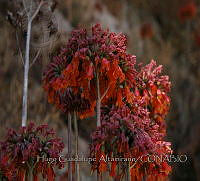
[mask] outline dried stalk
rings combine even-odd
[[[130,181],[131,180],[130,175],[130,166],[128,161],[126,171],[126,181]]]
[[[24,79],[23,94],[22,117],[22,127],[25,127],[27,123],[27,105],[28,99],[28,76],[29,72],[30,56],[30,44],[31,36],[32,22],[37,15],[39,11],[43,4],[43,1],[41,1],[33,15],[31,17],[32,5],[32,0],[31,3],[30,9],[28,12],[27,9],[28,9],[24,0],[23,0],[24,8],[27,14],[27,18],[28,22],[27,27],[26,47],[25,53],[24,70]]]
[[[75,135],[75,155],[78,159],[79,154],[78,156],[79,144],[79,140],[78,131],[77,116],[75,110],[74,112],[74,121]],[[75,162],[76,177],[76,181],[80,181],[80,175],[79,162],[77,162],[79,161]]]
[[[101,125],[101,119],[100,121],[101,112],[101,108],[100,110],[101,106],[101,98],[100,91],[99,78],[99,74],[97,70],[96,79],[97,93],[96,109],[96,113],[97,123],[97,127]]]
[[[28,90],[28,79],[29,67],[30,49],[30,45],[31,31],[32,23],[29,19],[28,24],[27,34],[26,45],[25,61],[24,68],[24,82],[23,93],[23,97],[22,114],[22,127],[25,127],[26,126],[27,118],[27,106]]]
[[[96,115],[97,123],[97,127],[101,125],[101,119],[100,121],[101,112],[101,108],[100,110],[101,106],[101,98],[100,91],[99,78],[99,74],[97,70],[96,79],[96,86],[97,90],[96,88],[97,93],[96,108]],[[101,177],[100,179],[100,175],[97,170],[97,181],[100,181]]]
[[[71,127],[72,129],[71,118],[71,113],[68,113],[68,155],[70,160],[71,160],[72,154],[72,141],[71,143],[72,135],[72,131]],[[72,165],[71,161],[69,161],[68,166],[68,180],[71,181],[72,181]]]

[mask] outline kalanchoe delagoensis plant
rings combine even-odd
[[[166,75],[162,75],[162,67],[161,65],[157,66],[155,61],[152,60],[150,63],[145,66],[140,66],[136,79],[137,85],[135,94],[139,97],[137,98],[142,98],[144,101],[147,109],[149,113],[150,118],[159,125],[159,132],[166,133],[166,127],[165,118],[169,110],[170,102],[169,93],[171,86],[171,82],[169,81],[169,77]]]
[[[46,124],[38,126],[39,127],[35,126],[33,122],[30,122],[27,127],[21,127],[19,131],[17,131],[10,129],[7,134],[6,140],[0,143],[0,148],[2,155],[1,164],[3,172],[3,176],[7,178],[10,181],[15,181],[13,180],[22,181],[28,178],[35,181],[39,180],[39,176],[43,177],[49,181],[53,181],[55,179],[55,175],[54,171],[55,167],[61,168],[63,167],[63,163],[59,161],[59,157],[61,152],[63,151],[64,145],[61,139],[55,136],[55,132],[51,129]],[[50,158],[54,158],[55,162],[49,162]]]
[[[108,30],[103,30],[99,23],[92,27],[90,32],[85,29],[74,30],[71,34],[71,36],[67,43],[67,45],[63,47],[58,55],[54,57],[45,70],[43,78],[43,86],[48,95],[49,102],[53,104],[65,113],[68,113],[69,129],[70,130],[70,124],[71,117],[70,114],[75,111],[74,115],[78,114],[80,118],[85,118],[95,114],[95,104],[96,106],[96,110],[97,126],[101,124],[100,118],[101,112],[101,104],[105,105],[112,100],[112,103],[121,106],[125,103],[122,100],[123,96],[130,96],[129,89],[134,85],[133,78],[135,74],[135,70],[134,66],[136,57],[126,53],[126,43],[127,43],[125,35],[111,32]],[[69,130],[68,133],[70,138],[70,132]],[[70,153],[70,148],[68,148],[68,149]],[[70,146],[69,142],[68,146]]]
[[[12,166],[9,162],[9,157],[6,155],[1,151],[0,154],[0,180],[4,181],[5,179],[5,181],[9,180],[9,181],[14,179],[15,177],[16,179],[15,174],[15,169],[13,164]]]
[[[123,100],[126,105],[121,107],[117,106],[107,106],[102,107],[102,112],[101,119],[102,125],[98,127],[96,131],[92,133],[92,142],[90,146],[90,156],[97,159],[92,164],[92,171],[96,170],[100,173],[107,171],[109,172],[111,176],[117,179],[124,177],[127,171],[130,175],[130,179],[139,181],[145,178],[147,180],[165,180],[170,172],[171,168],[166,161],[144,162],[134,162],[136,160],[128,161],[128,171],[127,170],[127,162],[111,160],[105,162],[103,158],[109,157],[110,158],[132,158],[139,159],[141,157],[145,160],[145,155],[149,155],[153,154],[158,156],[167,155],[172,153],[169,142],[163,141],[166,133],[165,117],[169,109],[170,100],[167,94],[170,90],[170,84],[168,76],[161,76],[162,66],[157,66],[155,61],[151,61],[151,63],[145,66],[140,65],[137,69],[137,73],[135,77],[135,85],[129,90],[131,97],[124,97]]]
[[[165,179],[168,175],[171,169],[167,162],[146,163],[139,163],[135,166],[132,161],[125,165],[120,162],[105,163],[100,160],[101,156],[132,157],[138,157],[144,154],[150,154],[154,153],[158,155],[171,153],[170,143],[164,141],[164,137],[166,133],[165,117],[168,111],[170,102],[168,95],[170,88],[170,84],[168,76],[161,76],[162,66],[157,66],[155,61],[152,60],[151,63],[145,66],[137,65],[135,56],[127,53],[127,40],[125,35],[111,32],[108,30],[103,30],[99,24],[93,26],[91,32],[85,29],[81,29],[73,31],[67,45],[62,48],[57,56],[53,57],[52,62],[48,65],[43,77],[43,86],[48,95],[49,102],[56,105],[59,109],[66,113],[70,113],[74,111],[79,114],[80,119],[93,115],[96,109],[97,129],[92,135],[92,142],[90,146],[90,156],[96,158],[96,162],[92,162],[92,171],[96,170],[98,174],[97,178],[100,179],[99,174],[105,171],[109,171],[110,175],[116,179],[124,177],[125,173],[133,180],[139,180],[143,179],[152,180]],[[118,166],[118,172],[115,171]]]
[[[112,108],[104,108],[102,111],[102,124],[92,135],[92,143],[90,149],[90,157],[96,158],[96,162],[91,162],[93,172],[95,169],[100,173],[107,171],[109,172],[110,176],[116,179],[122,179],[125,175],[127,168],[127,162],[129,165],[130,177],[134,180],[140,181],[146,176],[147,180],[154,180],[164,178],[166,178],[171,170],[171,168],[166,161],[162,162],[142,162],[140,158],[141,157],[143,161],[147,161],[147,157],[145,158],[146,155],[154,155],[159,156],[172,153],[169,142],[163,141],[164,134],[159,132],[159,125],[155,123],[153,124],[149,117],[148,112],[144,111],[142,114],[140,113],[137,115],[131,112],[129,108],[126,106],[119,108],[113,106]],[[135,158],[135,160],[125,161],[120,158],[127,159]],[[110,158],[110,161],[106,160],[106,158]],[[140,160],[137,163],[136,160]]]
[[[81,118],[87,117],[92,114],[94,114],[95,104],[97,108],[96,110],[98,114],[97,124],[100,125],[100,104],[105,104],[109,99],[113,99],[113,103],[121,106],[122,102],[122,94],[126,94],[126,90],[125,85],[130,87],[134,85],[133,78],[135,74],[134,63],[135,65],[135,56],[126,53],[126,47],[127,41],[125,35],[111,32],[108,30],[103,30],[99,24],[93,26],[91,32],[87,31],[86,29],[82,29],[73,31],[67,45],[60,50],[60,52],[47,67],[43,78],[44,88],[48,95],[49,102],[56,104],[59,108],[61,103],[59,95],[68,88],[75,94],[81,94],[79,95],[89,103],[88,109],[79,113]]]

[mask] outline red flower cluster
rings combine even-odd
[[[196,4],[192,1],[189,2],[185,4],[181,7],[180,8],[178,12],[178,15],[179,19],[183,22],[187,20],[189,20],[195,17],[197,13],[197,9]]]
[[[152,25],[150,23],[146,23],[142,25],[140,29],[140,36],[144,39],[148,38],[152,38],[153,34],[153,32]]]
[[[93,26],[90,34],[84,29],[77,30],[73,31],[71,36],[65,48],[61,49],[60,54],[54,57],[53,61],[48,65],[43,77],[44,89],[48,94],[49,102],[56,104],[59,109],[65,109],[66,112],[77,107],[79,114],[81,118],[94,114],[94,110],[97,98],[97,88],[96,81],[98,75],[100,92],[102,103],[105,104],[108,100],[112,99],[114,104],[119,105],[123,104],[122,98],[130,91],[125,87],[132,87],[134,84],[133,79],[135,75],[135,71],[134,67],[135,61],[135,57],[126,53],[126,37],[122,34],[118,34],[103,30],[99,24]],[[77,100],[71,99],[67,96],[67,102],[71,102],[70,106],[63,106],[63,94],[69,91],[73,98],[78,97]],[[79,99],[80,103],[76,103]]]
[[[123,162],[117,161],[103,162],[101,159],[102,155],[106,157],[123,158],[138,158],[143,155],[148,154],[162,155],[163,154],[171,154],[170,143],[163,140],[165,135],[166,129],[164,119],[168,111],[170,102],[167,94],[170,89],[170,83],[167,76],[160,76],[162,68],[161,66],[156,66],[155,60],[143,67],[140,67],[135,77],[135,86],[130,89],[131,95],[129,103],[125,97],[123,100],[126,106],[118,107],[114,106],[110,107],[102,107],[102,116],[101,118],[102,124],[92,135],[92,143],[90,149],[90,156],[96,158],[96,161],[92,163],[92,170],[96,170],[100,173],[104,171],[109,171],[111,176],[116,178],[123,177],[125,172],[125,167]],[[155,180],[163,178],[164,179],[169,173],[171,169],[167,162],[136,163],[133,161],[129,161],[130,167],[134,165],[130,170],[132,180],[141,180],[145,175],[148,180]],[[121,172],[117,174],[116,169],[117,165],[121,170]]]
[[[169,77],[167,76],[160,75],[162,71],[162,66],[156,66],[156,62],[152,60],[151,63],[143,67],[142,66],[138,72],[137,77],[138,94],[143,97],[144,100],[145,98],[145,103],[148,108],[148,110],[150,114],[150,118],[154,120],[159,124],[160,128],[160,132],[161,132],[165,133],[166,129],[165,127],[165,123],[164,119],[168,112],[170,104],[170,99],[168,95],[167,95],[170,90],[171,84],[169,81]]]
[[[13,170],[15,170],[14,166],[9,164],[8,159],[8,157],[3,154],[5,153],[1,152],[0,153],[0,180],[13,180],[14,176],[15,178],[15,173],[14,175]]]
[[[28,171],[32,170],[34,181],[38,181],[38,174],[41,173],[43,177],[50,181],[54,181],[55,174],[53,168],[57,166],[62,169],[63,166],[61,162],[59,162],[59,154],[63,151],[64,145],[60,138],[55,138],[55,133],[52,129],[48,128],[48,125],[41,125],[37,127],[31,122],[27,127],[23,127],[17,132],[12,129],[9,130],[7,135],[6,140],[0,143],[0,150],[2,154],[1,162],[0,166],[0,170],[2,170],[3,176],[7,178],[10,181],[16,180],[20,181],[24,180],[25,175],[31,173]],[[55,157],[56,161],[52,163],[44,160]]]
[[[164,119],[168,111],[170,101],[167,94],[170,89],[170,83],[167,76],[161,76],[162,66],[157,66],[154,61],[145,66],[136,66],[136,57],[126,53],[126,37],[122,34],[118,34],[103,30],[99,24],[93,26],[91,32],[86,31],[86,29],[82,29],[73,31],[71,37],[66,45],[47,67],[43,78],[44,88],[48,95],[49,101],[65,112],[77,111],[81,118],[86,117],[94,113],[96,101],[100,101],[103,113],[101,115],[101,126],[93,133],[90,154],[97,159],[92,164],[92,169],[100,172],[109,171],[111,176],[116,177],[123,177],[124,169],[122,162],[117,162],[107,163],[100,160],[101,156],[137,157],[147,153],[149,154],[154,153],[158,155],[170,153],[171,151],[169,143],[163,140],[166,130]],[[166,162],[157,162],[155,163],[145,163],[138,164],[130,169],[132,180],[140,180],[145,176],[150,180],[154,180],[163,178],[167,176],[171,168]],[[123,171],[117,175],[115,171],[117,165]],[[129,162],[130,166],[133,166],[133,162]]]

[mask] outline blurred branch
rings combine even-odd
[[[38,50],[38,51],[35,57],[30,65],[30,69],[32,67],[37,60],[40,54],[41,50],[42,49]]]
[[[43,43],[40,43],[38,46],[36,43],[32,43],[32,46],[35,48],[43,48],[47,46],[51,43],[56,42],[60,37],[60,35],[58,35],[57,38],[56,38],[53,40],[47,41]]]
[[[27,7],[25,1],[25,0],[21,1],[23,2],[24,9],[26,13],[27,17],[28,15]]]
[[[30,19],[30,21],[34,21],[33,20],[37,15],[40,9],[44,3],[44,1],[42,0],[41,1],[36,10]]]
[[[102,101],[105,96],[107,93],[110,87],[110,85],[109,85],[102,96],[101,97],[100,101]]]
[[[19,51],[22,64],[24,65],[23,55],[20,47],[18,35],[16,30],[16,36],[17,44]]]

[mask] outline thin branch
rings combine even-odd
[[[50,44],[54,42],[58,41],[58,40],[60,37],[58,34],[57,38],[53,39],[54,40],[47,41],[38,45],[35,43],[30,44],[35,48],[42,48],[46,47]]]
[[[110,85],[109,85],[104,93],[101,97],[100,101],[102,101],[105,96],[110,88]]]
[[[31,16],[33,8],[33,0],[30,1],[30,6],[29,13],[28,20],[32,21],[31,18]]]
[[[28,17],[29,15],[29,13],[28,13],[26,5],[25,0],[23,0],[23,5],[26,13]]]
[[[37,60],[40,54],[41,50],[42,49],[38,50],[38,51],[35,57],[30,65],[30,69],[32,67]]]
[[[72,137],[72,130],[71,117],[71,113],[68,113],[68,155],[71,160],[72,154],[72,139],[71,141]],[[72,181],[72,164],[70,160],[68,163],[68,180],[71,181]]]
[[[44,3],[44,1],[42,0],[41,1],[33,15],[31,16],[30,21],[33,21],[34,19],[37,15],[40,9]]]
[[[23,55],[20,47],[18,35],[16,30],[16,37],[18,49],[19,51],[22,64],[24,65]]]
[[[126,177],[126,180],[129,181],[131,180],[130,175],[130,167],[129,162],[127,162],[126,175],[127,179]]]
[[[78,159],[79,155],[78,157],[79,149],[79,139],[78,132],[77,117],[75,110],[74,112],[74,121],[75,135],[75,155]],[[80,175],[79,162],[77,162],[79,161],[75,162],[75,167],[76,177],[76,181],[80,181]]]

